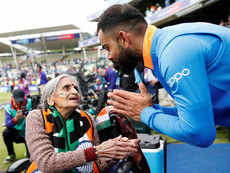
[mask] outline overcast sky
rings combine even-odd
[[[73,24],[76,26],[80,27],[82,31],[86,31],[92,33],[94,33],[96,29],[96,23],[87,21],[87,16],[88,16],[103,9],[104,4],[104,0],[0,0],[0,33],[8,32],[17,31],[28,29],[32,29],[44,27],[49,27],[69,24]]]

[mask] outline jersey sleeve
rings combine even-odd
[[[181,141],[202,147],[206,147],[213,143],[216,133],[210,93],[206,68],[205,58],[207,54],[205,47],[200,41],[191,35],[181,36],[176,38],[168,44],[161,55],[159,61],[159,68],[164,79],[169,86],[176,105],[176,112],[174,108],[172,113],[162,109],[157,109],[150,107],[144,109],[141,114],[141,120],[152,128],[162,133]]]
[[[13,119],[9,112],[5,109],[5,126],[8,128],[12,128],[14,125]]]
[[[157,109],[159,109],[163,112],[167,114],[169,114],[177,116],[178,114],[176,106],[169,106],[171,107],[167,106],[169,107],[161,106],[158,104],[154,104],[154,108]]]

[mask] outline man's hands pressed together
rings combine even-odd
[[[112,112],[127,116],[135,120],[140,122],[141,111],[145,108],[149,106],[152,106],[152,101],[151,97],[143,83],[140,83],[139,86],[141,93],[127,92],[129,91],[121,90],[114,90],[113,92],[109,92],[107,97],[111,98],[108,100],[108,104],[112,105],[111,113]]]

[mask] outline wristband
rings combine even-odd
[[[97,159],[98,157],[98,153],[96,149],[96,146],[93,146]]]

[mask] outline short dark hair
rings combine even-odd
[[[41,70],[42,68],[41,64],[37,64],[37,68],[38,66]]]
[[[21,72],[20,78],[23,79],[21,78],[26,78],[26,73],[24,71],[22,74]]]
[[[137,26],[137,24],[147,24],[146,20],[145,20],[144,16],[139,10],[132,6],[128,4],[117,4],[113,5],[104,11],[104,13],[100,16],[99,21],[97,25],[97,33],[101,30],[104,32],[106,32],[118,26],[128,27],[130,28],[131,26],[133,31],[134,29],[133,27]]]

